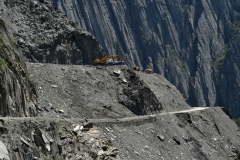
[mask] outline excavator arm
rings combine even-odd
[[[109,55],[107,56],[106,56],[101,59],[96,59],[94,60],[94,64],[112,65],[123,64],[124,62],[123,60],[122,62],[122,57],[118,55]]]

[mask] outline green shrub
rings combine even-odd
[[[219,71],[221,69],[225,59],[226,59],[227,55],[228,45],[225,45],[223,48],[221,55],[218,57],[220,58],[218,58],[214,61],[211,62],[212,66],[216,67]]]
[[[16,2],[16,0],[9,0],[10,7],[14,7]]]

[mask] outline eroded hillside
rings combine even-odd
[[[240,137],[238,126],[219,108],[209,108],[209,109],[187,113],[182,113],[162,115],[156,116],[155,122],[149,123],[138,123],[137,125],[131,122],[120,125],[114,124],[110,124],[106,126],[99,126],[104,133],[104,134],[112,140],[113,145],[118,146],[119,150],[118,155],[123,159],[132,159],[173,160],[173,159],[190,160],[194,159],[219,160],[231,159],[236,160],[240,158],[239,151],[239,141],[235,141]]]
[[[68,1],[58,0],[51,0],[54,4],[70,18],[93,34],[99,41],[103,47],[105,52],[112,54],[119,54],[123,56],[128,66],[140,65],[143,69],[148,67],[153,68],[155,72],[159,73],[165,77],[179,89],[186,99],[189,105],[194,106],[223,106],[227,108],[232,116],[236,117],[240,116],[239,103],[240,105],[239,90],[239,63],[239,38],[240,2],[235,0],[190,0],[108,0],[104,1],[100,0],[91,1],[87,0],[72,0]]]
[[[96,39],[90,34],[86,31],[81,28],[75,23],[67,19],[62,13],[49,3],[45,1],[32,0],[28,1],[23,0],[17,1],[5,0],[0,2],[1,15],[2,19],[6,21],[6,25],[9,31],[13,36],[20,48],[21,48],[26,61],[48,63],[71,64],[92,64],[94,59],[103,56],[103,52]]]
[[[38,90],[38,108],[41,115],[46,116],[50,116],[57,114],[60,116],[68,117],[101,118],[118,118],[136,115],[142,115],[158,113],[163,110],[164,112],[169,111],[185,109],[191,108],[186,103],[184,99],[177,89],[162,76],[153,74],[151,75],[141,72],[135,72],[126,66],[97,66],[61,65],[45,64],[27,63],[30,78],[34,81]],[[63,109],[64,113],[58,112]],[[145,81],[148,76],[149,80]]]
[[[114,66],[72,65],[70,64],[91,64],[95,58],[103,56],[103,52],[96,39],[74,23],[70,21],[60,12],[45,0],[21,0],[17,1],[5,0],[0,2],[0,110],[1,114],[0,121],[0,159],[15,160],[46,160],[60,160],[65,159],[72,160],[137,159],[184,159],[240,159],[239,127],[225,114],[221,108],[192,108],[187,105],[183,97],[177,89],[161,75],[136,72],[124,65]],[[27,63],[27,68],[22,59],[22,54],[26,61],[37,62],[47,62],[50,64],[42,63]],[[63,63],[63,65],[51,63]]]

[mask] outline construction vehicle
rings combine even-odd
[[[134,69],[132,70],[140,71],[140,67],[136,66],[132,68]]]
[[[153,73],[152,69],[146,69],[145,72],[149,74],[152,74]]]
[[[109,65],[117,65],[124,64],[124,61],[122,61],[122,57],[118,55],[109,55],[107,56],[106,56],[101,59],[96,59],[94,60],[94,64]]]

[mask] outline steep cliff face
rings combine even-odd
[[[37,103],[36,102],[37,98],[36,92],[33,85],[29,80],[29,79],[26,67],[19,55],[21,53],[16,44],[11,38],[8,33],[6,28],[5,23],[1,18],[0,21],[0,103],[0,116],[37,116],[36,107]]]
[[[97,0],[93,1],[85,0],[73,0],[69,1],[59,0],[52,0],[53,3],[69,17],[95,35],[103,47],[105,52],[112,54],[118,54],[122,55],[129,66],[139,65],[145,68],[152,67],[154,71],[163,75],[176,86],[184,95],[190,105],[195,106],[213,106],[220,105],[228,108],[233,117],[240,116],[240,111],[238,108],[240,102],[239,81],[239,50],[238,45],[239,37],[238,33],[240,16],[240,2],[233,0],[190,0],[124,0]]]

